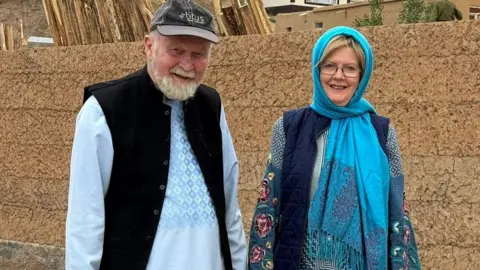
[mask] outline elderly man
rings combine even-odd
[[[201,84],[208,66],[212,44],[218,42],[212,14],[193,1],[183,0],[168,0],[153,14],[150,30],[144,41],[147,63],[145,67],[123,78],[86,87],[83,107],[77,117],[71,160],[71,169],[66,230],[66,269],[136,270],[141,269],[164,270],[187,270],[246,269],[246,240],[237,197],[238,163],[219,94],[214,89]]]

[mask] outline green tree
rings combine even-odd
[[[369,0],[370,6],[370,14],[365,14],[363,18],[361,18],[357,16],[355,17],[354,22],[355,27],[372,26],[376,26],[383,25],[383,7],[381,4],[381,0]]]
[[[404,0],[402,4],[402,8],[399,13],[398,22],[402,24],[418,23],[427,22],[433,21],[432,14],[434,8],[433,3],[427,3],[423,0]]]

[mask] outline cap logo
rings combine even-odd
[[[186,18],[187,21],[199,24],[205,24],[205,21],[203,16],[200,16],[196,15],[192,12],[184,12],[179,15],[179,17],[182,19]]]

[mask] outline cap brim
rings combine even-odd
[[[159,33],[166,36],[179,35],[184,35],[200,37],[216,44],[220,41],[219,40],[218,36],[211,32],[200,28],[187,26],[167,25],[160,25],[162,26],[157,26],[157,29]]]

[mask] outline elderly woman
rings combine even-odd
[[[413,229],[404,206],[404,178],[396,132],[387,118],[377,115],[372,105],[362,97],[370,79],[374,62],[371,48],[364,36],[354,29],[346,27],[336,27],[323,34],[314,47],[312,58],[312,71],[314,86],[312,106],[286,112],[274,125],[272,133],[271,149],[251,227],[250,240],[249,269],[336,269],[341,270],[366,269],[370,270],[399,269],[421,269]]]

